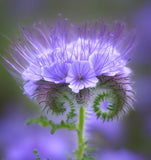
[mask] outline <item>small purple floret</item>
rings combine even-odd
[[[73,92],[78,93],[79,91],[80,90],[86,88],[90,88],[95,87],[97,82],[98,82],[98,79],[97,79],[95,74],[93,70],[90,66],[89,62],[83,61],[75,61],[71,66],[66,79],[66,82],[70,84],[69,86],[72,90]]]
[[[55,63],[55,64],[49,67],[44,67],[43,70],[43,76],[44,80],[51,82],[53,82],[57,84],[60,83],[65,83],[65,79],[67,75],[68,71],[69,65],[65,63]]]

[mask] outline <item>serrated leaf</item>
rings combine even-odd
[[[72,130],[76,130],[76,123],[74,122],[68,123],[70,122],[66,122],[62,120],[60,123],[61,124],[57,124],[52,121],[53,120],[48,120],[47,117],[41,116],[39,117],[34,119],[30,119],[27,123],[27,125],[32,124],[38,124],[44,127],[51,127],[51,134],[54,134],[57,129],[65,129]]]

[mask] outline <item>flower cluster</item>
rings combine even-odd
[[[111,26],[104,23],[104,21],[97,21],[93,24],[88,22],[78,27],[68,23],[67,19],[63,20],[61,19],[54,25],[49,26],[45,23],[41,22],[34,24],[30,29],[21,28],[22,35],[22,39],[14,40],[13,44],[9,49],[10,56],[3,59],[20,75],[23,82],[24,93],[28,95],[31,98],[41,99],[40,102],[46,101],[45,102],[55,113],[57,106],[61,106],[57,110],[61,109],[64,110],[63,106],[65,102],[61,99],[62,93],[68,92],[68,96],[73,99],[78,103],[85,103],[89,101],[90,97],[96,96],[101,88],[103,76],[107,80],[111,77],[110,89],[115,90],[114,84],[116,87],[116,93],[118,96],[121,89],[123,95],[119,97],[124,101],[126,100],[122,106],[127,103],[126,97],[129,96],[128,90],[132,91],[130,79],[131,71],[126,65],[129,61],[129,57],[127,56],[133,45],[134,37],[126,31],[124,23],[117,21]],[[111,105],[105,97],[102,97],[100,105],[111,109]],[[110,98],[115,99],[111,96],[106,96]],[[106,87],[110,86],[105,84]],[[99,89],[96,89],[98,85]],[[103,94],[103,91],[99,92]],[[94,97],[93,101],[96,101]]]

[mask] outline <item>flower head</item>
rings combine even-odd
[[[130,76],[131,70],[126,66],[129,60],[128,53],[132,47],[134,39],[134,36],[129,36],[132,34],[125,31],[125,24],[117,21],[110,27],[102,21],[96,21],[94,24],[86,23],[78,27],[68,23],[67,19],[64,20],[58,20],[56,25],[49,26],[45,23],[40,22],[35,24],[29,29],[22,28],[22,40],[15,40],[9,50],[10,56],[4,59],[20,76],[24,83],[24,93],[28,95],[31,99],[36,96],[36,98],[43,97],[45,102],[49,101],[48,106],[51,102],[55,101],[56,97],[62,102],[60,106],[65,103],[61,95],[66,92],[71,95],[73,100],[76,97],[80,97],[82,102],[85,97],[89,98],[83,102],[89,102],[90,96],[85,96],[84,94],[96,95],[98,93],[98,89],[94,90],[94,88],[100,87],[103,83],[102,78],[104,76],[107,81],[109,76],[112,80],[110,85],[116,85],[116,90],[123,90],[122,94],[128,94],[126,87],[132,89],[129,85],[125,85],[131,81],[125,79]],[[108,101],[108,99],[103,100],[102,105],[107,108],[107,104],[113,104]],[[125,86],[117,86],[119,82]],[[108,83],[106,83],[106,87],[108,88]],[[112,100],[112,96],[108,96]],[[125,96],[121,97],[125,100]],[[114,90],[118,96],[117,91]],[[92,101],[94,101],[95,97]]]

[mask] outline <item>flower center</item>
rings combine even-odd
[[[79,74],[78,79],[79,81],[83,81],[84,79],[81,74]]]

